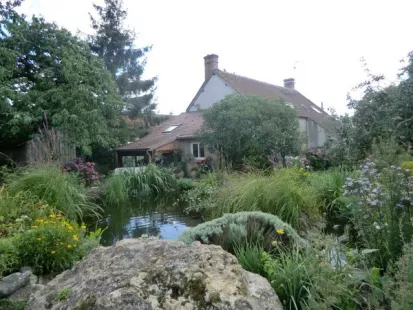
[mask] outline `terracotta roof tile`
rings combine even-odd
[[[200,112],[191,112],[187,113],[183,113],[175,116],[171,115],[168,120],[165,121],[158,126],[152,128],[149,134],[135,142],[118,148],[119,151],[138,150],[153,150],[176,140],[176,139],[193,137],[197,131],[201,128],[203,121],[202,116]],[[165,132],[166,128],[177,125],[178,127],[169,132]]]

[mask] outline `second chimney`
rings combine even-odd
[[[291,89],[295,89],[295,79],[293,78],[290,78],[282,80],[284,81],[284,87],[287,88]]]
[[[218,55],[212,54],[210,54],[204,57],[205,73],[205,80],[207,80],[214,71],[218,69]]]

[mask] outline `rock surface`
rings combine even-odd
[[[0,298],[7,297],[20,288],[27,285],[30,281],[31,272],[19,273],[21,272],[18,272],[11,274],[1,279],[0,280]]]
[[[115,246],[97,248],[86,258],[77,264],[74,268],[59,275],[43,289],[32,294],[26,308],[35,310],[48,309],[138,309],[194,310],[199,309],[275,310],[282,309],[281,303],[266,279],[243,270],[234,256],[213,245],[202,245],[198,242],[191,245],[186,245],[178,241],[143,239],[129,239],[118,242]]]
[[[29,284],[25,286],[20,288],[13,293],[9,296],[6,298],[12,301],[27,301],[32,293],[33,293],[44,288],[44,285],[36,284]]]

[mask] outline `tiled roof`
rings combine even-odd
[[[171,115],[168,120],[165,121],[158,126],[152,128],[150,133],[146,136],[133,143],[120,147],[116,150],[122,151],[134,150],[154,150],[158,148],[174,141],[177,139],[183,139],[193,137],[197,131],[201,128],[203,121],[202,116],[200,112],[191,112],[187,113],[183,113],[175,116]],[[174,125],[178,127],[169,132],[165,132],[165,130]]]
[[[213,74],[220,76],[220,77],[240,94],[243,95],[257,96],[265,100],[281,98],[284,102],[293,104],[298,110],[299,117],[303,117],[311,119],[324,128],[327,129],[331,128],[331,117],[308,99],[296,90],[275,85],[253,79],[219,70],[215,70]],[[187,111],[195,101],[197,96],[196,96],[188,108]]]

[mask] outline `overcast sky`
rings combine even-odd
[[[212,53],[219,54],[219,67],[228,71],[281,86],[284,78],[296,78],[296,89],[317,104],[324,103],[324,107],[333,107],[340,113],[346,112],[346,95],[356,85],[366,79],[359,58],[364,57],[373,73],[382,73],[391,81],[395,81],[398,70],[401,66],[400,62],[413,47],[412,35],[413,23],[411,16],[413,1],[349,0],[343,1],[293,0],[273,1],[213,0],[206,1],[182,0],[124,0],[128,13],[127,25],[138,32],[137,46],[154,45],[148,59],[145,75],[160,77],[156,93],[159,112],[179,114],[184,111],[203,82],[204,76],[203,56]],[[53,21],[75,33],[79,30],[85,33],[90,32],[88,12],[93,12],[92,3],[102,3],[102,0],[26,0],[21,9],[27,15],[43,15],[47,21]]]

